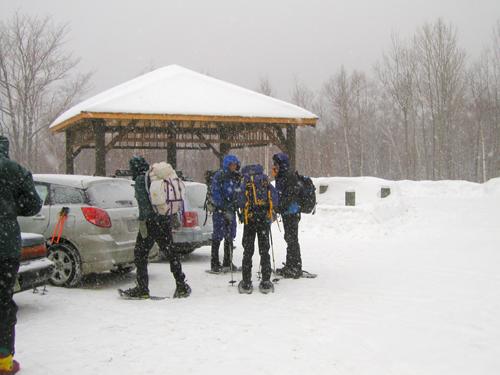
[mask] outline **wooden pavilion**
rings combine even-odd
[[[294,105],[175,65],[171,65],[151,72],[108,90],[82,102],[59,116],[49,128],[55,133],[65,132],[66,138],[66,173],[74,174],[74,160],[83,149],[95,149],[95,175],[106,175],[106,154],[113,149],[165,149],[168,162],[176,167],[176,150],[212,150],[220,160],[232,149],[275,145],[290,155],[291,164],[295,167],[296,129],[302,126],[315,126],[318,118],[312,113]]]

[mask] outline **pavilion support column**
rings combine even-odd
[[[66,142],[66,174],[74,174],[74,160],[73,149],[74,135],[73,131],[69,130],[65,130]]]
[[[105,134],[105,127],[102,121],[96,121],[94,125],[95,145],[95,176],[106,176],[106,157]]]
[[[286,142],[286,147],[290,162],[290,166],[294,171],[296,167],[296,128],[293,126],[288,126],[286,132],[287,137]]]
[[[224,167],[223,166],[223,160],[226,155],[229,154],[231,148],[231,144],[228,142],[223,142],[228,140],[228,133],[226,129],[221,129],[219,134],[221,142],[219,148],[219,160],[220,168]]]
[[[167,162],[172,166],[174,170],[177,168],[177,149],[176,138],[176,134],[175,130],[173,130],[168,132],[168,138],[169,142],[167,144]]]

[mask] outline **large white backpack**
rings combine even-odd
[[[163,162],[158,163],[154,163],[147,174],[151,182],[149,189],[149,195],[152,206],[160,215],[167,215],[182,214],[184,210],[185,186],[182,180],[178,178],[177,174],[170,164]],[[146,189],[148,184],[146,180]]]

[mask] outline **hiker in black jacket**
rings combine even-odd
[[[31,216],[37,214],[42,207],[42,201],[36,191],[31,173],[15,162],[9,159],[9,140],[5,137],[0,135],[0,373],[13,374],[19,370],[19,364],[13,360],[15,349],[15,330],[17,307],[12,297],[20,261],[21,239],[20,230],[17,220],[17,216]]]
[[[183,272],[179,254],[172,250],[172,230],[170,217],[167,215],[160,215],[154,209],[151,203],[148,191],[151,181],[145,177],[149,170],[149,165],[143,157],[134,155],[128,163],[133,174],[135,192],[135,196],[138,203],[139,213],[139,230],[134,251],[134,258],[137,271],[137,286],[121,292],[123,297],[133,299],[146,299],[150,297],[149,292],[149,281],[147,268],[149,253],[155,242],[157,243],[161,251],[168,256],[170,263],[170,269],[176,281],[176,289],[174,294],[174,298],[188,297],[191,292],[191,288],[185,281],[185,276]]]
[[[298,203],[299,186],[297,174],[290,167],[289,157],[284,153],[278,153],[273,156],[273,173],[276,179],[276,188],[278,192],[279,200],[277,211],[282,217],[284,228],[284,236],[287,246],[286,262],[283,268],[277,269],[277,273],[286,278],[300,278],[302,275],[302,264],[298,234],[298,227],[301,217],[300,207]]]

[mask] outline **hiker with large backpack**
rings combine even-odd
[[[233,155],[226,155],[223,160],[223,167],[212,177],[211,193],[214,209],[212,218],[213,224],[213,229],[211,255],[211,272],[218,273],[225,271],[234,271],[238,269],[233,262],[233,241],[236,236],[236,212],[238,209],[238,194],[240,190],[240,172],[239,174],[240,163],[237,157]],[[222,240],[224,240],[224,254],[222,266],[219,261],[219,248]]]
[[[254,253],[255,239],[257,235],[260,258],[261,272],[261,282],[258,289],[262,292],[266,294],[274,291],[274,287],[271,281],[271,262],[269,253],[270,247],[269,239],[270,237],[270,226],[273,220],[274,214],[274,206],[278,204],[278,197],[276,189],[270,184],[268,176],[264,174],[263,167],[257,164],[245,166],[242,170],[242,174],[241,191],[239,195],[239,206],[242,212],[242,216],[244,227],[242,244],[244,248],[242,270],[242,279],[238,286],[239,293],[251,294],[253,289],[252,280],[252,258]]]
[[[124,298],[133,299],[150,299],[149,288],[149,281],[147,268],[149,252],[156,241],[161,251],[166,255],[170,263],[170,269],[175,279],[176,285],[174,298],[188,297],[192,290],[185,281],[185,276],[183,272],[179,254],[173,251],[172,225],[177,215],[182,214],[183,205],[184,185],[178,177],[170,164],[164,162],[156,164],[150,169],[149,165],[143,157],[134,155],[129,162],[135,184],[134,188],[139,210],[139,230],[134,251],[134,259],[137,270],[137,286],[120,292]]]
[[[309,213],[314,212],[314,208],[316,203],[315,196],[315,188],[310,178],[301,176],[295,171],[291,169],[288,155],[284,153],[273,154],[273,174],[276,180],[276,187],[279,197],[279,204],[276,211],[282,216],[284,231],[284,236],[287,246],[286,262],[283,267],[276,272],[286,278],[299,278],[303,275],[301,254],[298,236],[298,228],[301,217],[301,212]]]

